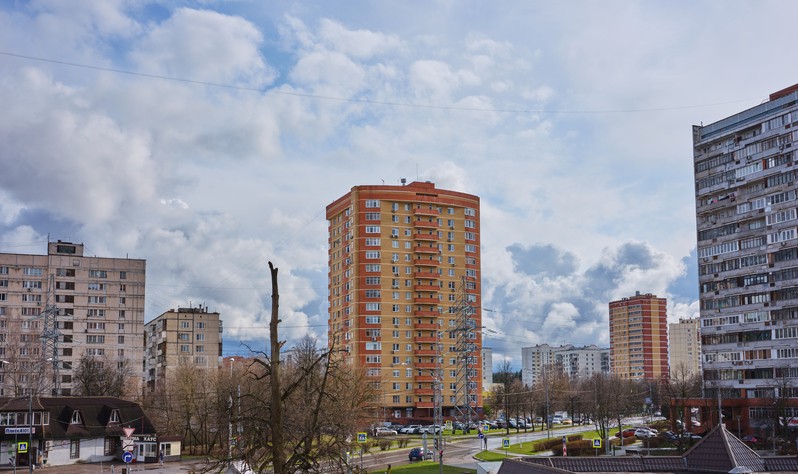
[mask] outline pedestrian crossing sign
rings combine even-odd
[[[510,438],[503,438],[502,440],[502,444],[503,448],[509,448],[510,444]]]
[[[592,440],[593,444],[593,448],[594,448],[598,449],[602,447],[602,440],[599,438]]]
[[[357,435],[357,442],[360,443],[366,443],[367,439],[367,433],[365,432],[358,432]]]
[[[28,451],[28,442],[18,442],[17,445],[17,452],[20,453],[27,453]]]

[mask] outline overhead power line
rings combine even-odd
[[[0,55],[27,60],[79,68],[182,83],[242,91],[262,93],[272,95],[281,95],[339,102],[345,102],[397,107],[438,110],[522,114],[581,115],[635,113],[656,112],[706,108],[743,102],[760,101],[761,97],[711,103],[639,108],[603,109],[576,109],[572,110],[538,109],[473,107],[377,100],[364,98],[352,98],[331,96],[273,89],[269,89],[205,81],[148,73],[85,64],[21,54],[8,51],[0,51]]]

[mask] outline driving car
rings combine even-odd
[[[408,456],[410,461],[419,461],[427,459],[432,459],[434,455],[432,451],[427,449],[425,454],[422,449],[423,448],[417,447],[411,449]]]
[[[761,442],[762,440],[763,439],[754,435],[747,435],[743,436],[742,441],[755,444]]]

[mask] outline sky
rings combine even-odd
[[[640,292],[668,298],[668,320],[698,316],[692,126],[711,123],[765,101],[769,94],[798,82],[798,63],[789,59],[798,2],[784,1],[417,1],[103,0],[0,1],[0,252],[45,254],[47,239],[84,243],[87,255],[147,259],[146,321],[173,307],[203,304],[222,315],[226,356],[266,344],[271,305],[270,260],[278,269],[282,336],[289,346],[307,334],[326,344],[327,252],[325,206],[359,185],[430,181],[443,188],[480,196],[484,345],[493,349],[493,360],[520,366],[521,348],[540,343],[608,346],[608,302]]]

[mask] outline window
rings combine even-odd
[[[375,233],[379,234],[381,230],[380,227],[381,226],[366,226],[365,229],[365,233]]]
[[[56,271],[56,276],[65,277],[75,277],[75,270],[70,268],[58,268]]]
[[[90,344],[104,344],[105,342],[105,336],[103,335],[87,335],[86,338],[86,342]]]
[[[204,341],[205,339],[205,334],[203,333],[199,333],[201,334],[196,334],[196,341]]]
[[[380,272],[382,267],[378,264],[366,264],[365,267],[365,271],[368,272]]]
[[[183,329],[190,329],[190,321],[181,321],[180,324],[180,328]]]
[[[42,282],[40,281],[23,281],[23,283],[22,287],[28,289],[41,289],[42,287]]]
[[[70,459],[79,459],[80,457],[80,440],[70,440],[70,454],[69,452]]]
[[[366,311],[380,311],[380,303],[366,303],[365,306]]]
[[[92,278],[107,278],[107,272],[104,270],[89,270],[89,277]]]
[[[105,329],[105,323],[103,322],[90,322],[88,323],[87,324],[87,329],[90,330],[97,330],[104,331]]]
[[[381,239],[379,238],[366,238],[365,241],[365,245],[368,246],[380,246],[381,244]]]
[[[204,353],[204,346],[202,345],[198,345],[196,346],[195,347],[195,352],[198,353]]]
[[[8,274],[9,272],[9,267],[5,266],[0,266],[0,274]]]
[[[366,200],[365,203],[365,207],[368,208],[379,208],[380,206],[380,201],[378,200]]]
[[[88,289],[94,291],[104,291],[105,289],[105,283],[91,282],[89,283],[88,284]]]
[[[368,259],[379,259],[380,257],[380,251],[366,251],[365,254],[365,258]]]
[[[89,296],[88,299],[88,303],[91,304],[105,304],[106,302],[106,297],[104,296]]]
[[[27,267],[23,269],[23,274],[27,276],[35,276],[39,277],[42,276],[42,268]]]
[[[186,344],[182,345],[180,345],[180,352],[183,353],[189,353],[190,351],[190,346]]]
[[[119,278],[122,279],[126,279],[126,271],[120,271]]]
[[[365,219],[368,220],[380,220],[380,214],[378,213],[370,212],[365,214]]]
[[[178,340],[185,341],[189,341],[190,339],[190,335],[187,333],[179,333],[178,336]]]
[[[196,328],[199,329],[205,329],[206,325],[206,323],[204,322],[196,322],[195,325]]]
[[[71,419],[70,424],[82,424],[82,419],[80,411],[76,410],[74,410]]]

